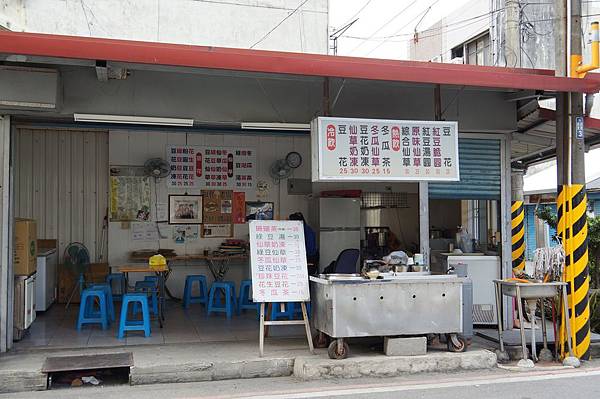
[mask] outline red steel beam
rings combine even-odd
[[[102,60],[155,65],[175,66],[252,72],[389,81],[511,89],[518,89],[594,93],[600,91],[600,79],[577,79],[553,76],[553,72],[546,70],[518,69],[424,62],[374,59],[256,50],[212,47],[109,39],[0,31],[0,53],[73,59]]]

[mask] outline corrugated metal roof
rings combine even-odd
[[[528,114],[519,120],[517,124],[518,132],[513,134],[512,141],[512,150],[511,159],[514,161],[521,161],[526,164],[536,162],[542,160],[551,158],[555,156],[556,134],[555,111],[550,109],[543,108],[538,106],[534,111]],[[600,144],[600,120],[594,118],[586,117],[584,122],[585,128],[585,141],[593,147]]]
[[[0,54],[75,59],[116,61],[132,63],[266,73],[378,80],[507,89],[525,89],[549,91],[594,93],[600,91],[600,81],[591,77],[580,79],[554,76],[554,72],[546,70],[501,68],[469,65],[375,59],[270,51],[211,47],[82,37],[0,31]]]

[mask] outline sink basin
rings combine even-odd
[[[520,284],[521,298],[523,299],[546,298],[556,297],[560,292],[562,284],[558,283],[524,283]],[[517,284],[512,282],[502,282],[502,290],[503,294],[512,297],[516,297],[516,290]]]

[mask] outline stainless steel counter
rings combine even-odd
[[[407,335],[438,333],[462,333],[462,284],[464,279],[449,275],[410,275],[414,273],[403,273],[395,277],[373,280],[353,278],[349,279],[329,279],[318,277],[311,277],[311,295],[313,310],[313,324],[317,330],[334,338]]]

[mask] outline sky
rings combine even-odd
[[[330,26],[339,29],[349,22],[357,18],[357,22],[350,27],[338,41],[338,55],[361,56],[376,58],[406,59],[409,40],[411,39],[415,29],[423,30],[439,20],[444,16],[464,5],[470,0],[330,0]],[[396,37],[388,38],[392,35]]]

